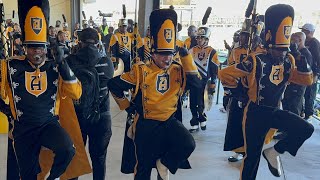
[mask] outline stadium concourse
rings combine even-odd
[[[192,170],[178,170],[177,174],[170,177],[170,180],[234,180],[239,179],[240,162],[231,163],[226,159],[234,153],[230,152],[223,152],[224,134],[225,136],[227,114],[220,112],[223,91],[221,88],[219,101],[218,105],[214,104],[211,110],[207,112],[208,118],[207,130],[193,133],[196,143],[196,148],[190,159]],[[284,179],[284,177],[288,180],[319,180],[320,176],[319,172],[320,166],[320,153],[319,149],[320,145],[320,122],[312,118],[312,123],[315,127],[315,131],[310,139],[302,146],[297,155],[296,158],[292,158],[288,153],[281,155],[281,159],[284,170],[284,176],[277,178],[272,175],[267,167],[267,163],[264,158],[261,159],[260,166],[258,171],[257,180],[271,180]],[[117,105],[112,99],[111,103],[112,121],[112,129],[113,133],[110,144],[108,148],[107,161],[107,180],[126,180],[133,179],[133,175],[125,175],[120,172],[121,157],[122,153],[123,138],[126,116],[126,112],[119,110]],[[6,168],[7,134],[0,134],[0,180],[6,180]],[[183,116],[185,127],[190,128],[189,121],[192,117],[189,109],[183,107]],[[92,180],[92,174],[80,177],[80,180]],[[154,168],[152,179],[156,179],[156,171]]]

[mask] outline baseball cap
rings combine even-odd
[[[301,28],[298,29],[302,29],[312,32],[316,31],[315,30],[315,26],[314,25],[310,23],[308,23],[304,24]]]

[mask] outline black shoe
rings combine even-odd
[[[243,155],[241,154],[237,154],[239,153],[235,154],[234,156],[230,156],[228,159],[229,162],[237,162],[243,159]]]

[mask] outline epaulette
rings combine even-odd
[[[20,56],[14,56],[7,58],[8,61],[15,60],[25,60],[26,58],[26,56],[24,55]]]

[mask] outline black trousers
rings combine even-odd
[[[60,125],[56,118],[49,120],[44,124],[38,125],[15,121],[13,134],[14,140],[14,147],[19,167],[20,175],[22,180],[37,180],[37,174],[41,172],[39,161],[39,154],[42,146],[52,150],[55,155],[53,164],[51,168],[50,174],[47,180],[51,180],[60,177],[64,172],[75,154],[75,149],[73,145],[72,141],[67,133]]]
[[[203,114],[204,110],[204,94],[206,86],[208,80],[206,79],[202,79],[201,85],[202,84],[201,88],[190,87],[190,109],[193,117],[198,118],[199,116],[199,115]],[[198,125],[199,122],[190,122],[191,125]]]
[[[162,164],[163,164],[169,169],[171,173],[175,174],[179,166],[184,163],[194,150],[195,148],[195,142],[192,136],[182,123],[173,117],[163,122],[154,120],[139,118],[136,125],[136,129],[134,141],[136,148],[136,154],[137,160],[135,176],[134,180],[150,180],[151,173],[152,167],[155,167],[156,159],[161,159]]]
[[[278,129],[287,133],[286,137],[275,144],[274,147],[276,151],[282,154],[286,151],[290,153],[293,156],[295,156],[298,150],[307,139],[313,134],[314,128],[312,125],[305,121],[299,116],[291,112],[278,109],[278,108],[263,106],[259,106],[254,103],[250,102],[246,109],[244,113],[246,117],[244,120],[244,134],[243,132],[245,143],[246,155],[243,161],[243,165],[241,171],[241,180],[255,180],[257,172],[259,165],[261,153],[266,135],[270,128]]]
[[[231,96],[229,104],[227,128],[226,129],[224,147],[224,151],[231,151],[238,148],[242,147],[244,144],[243,133],[242,128],[243,114],[244,108],[240,108],[238,103],[239,101]]]
[[[305,115],[306,117],[311,116],[313,115],[314,111],[314,102],[316,97],[317,89],[317,83],[313,84],[311,86],[307,86],[304,96],[305,100],[305,105],[304,109]]]
[[[303,86],[291,83],[291,84],[288,85],[285,91],[283,100],[282,101],[283,109],[286,110],[290,111],[298,115],[300,115],[302,110],[303,104],[303,100],[306,89],[306,86]]]
[[[110,111],[108,111],[100,114],[100,118],[97,124],[90,124],[90,123],[79,120],[82,134],[82,138],[86,146],[87,139],[89,139],[89,152],[92,164],[93,172],[93,180],[104,180],[106,176],[106,161],[107,149],[112,135],[111,124],[111,116]],[[74,178],[71,180],[75,180],[79,178]]]

